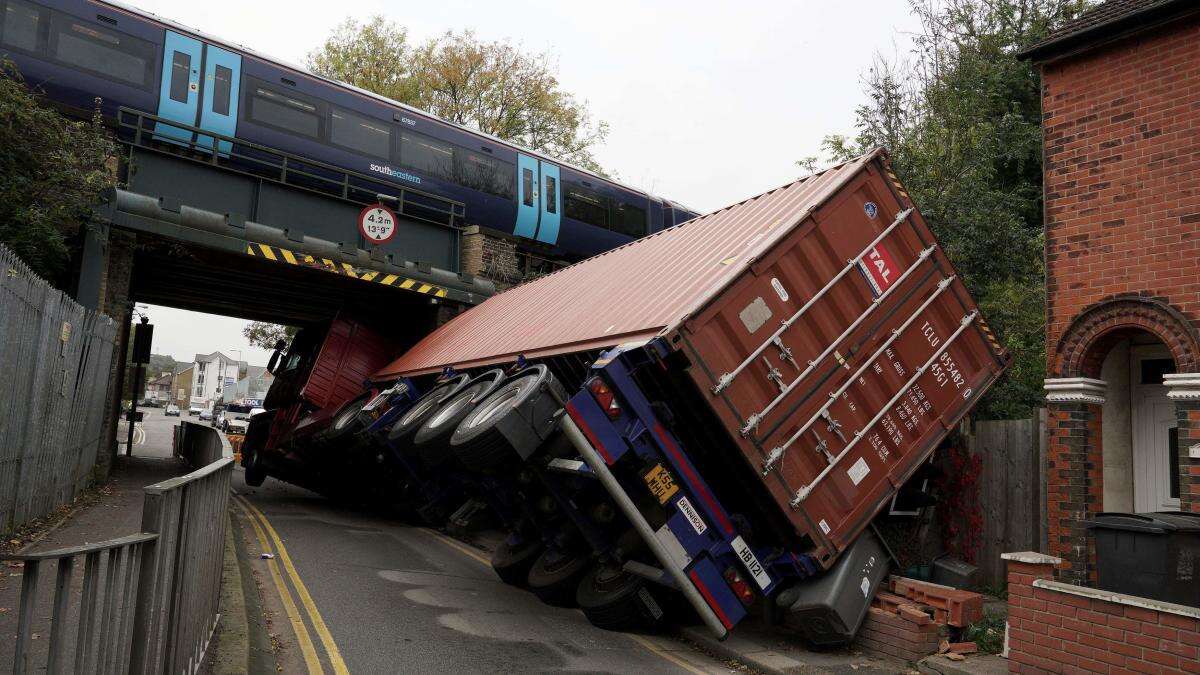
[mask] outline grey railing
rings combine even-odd
[[[5,556],[0,559],[24,561],[13,672],[24,673],[45,668],[47,672],[150,673],[192,673],[198,669],[217,621],[227,504],[233,467],[233,458],[222,457],[220,437],[213,428],[182,421],[176,453],[200,467],[191,473],[145,487],[141,533],[99,543],[39,553]],[[46,654],[34,654],[35,623],[45,610],[38,583],[43,568],[52,562],[57,566],[49,609],[50,639],[39,642]],[[82,584],[73,584],[79,559],[83,559]]]
[[[0,397],[0,533],[13,531],[32,519],[44,516],[77,496],[91,481],[98,455],[106,451],[103,441],[108,423],[105,414],[117,329],[112,319],[86,309],[39,277],[6,247],[0,244],[0,371],[5,379]]]

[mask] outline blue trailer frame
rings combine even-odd
[[[632,375],[639,367],[654,366],[671,351],[661,339],[649,343],[618,346],[605,353],[592,365],[588,383],[599,377],[617,396],[621,412],[614,417],[603,411],[587,385],[567,401],[560,423],[586,464],[573,468],[561,461],[555,469],[598,478],[652,551],[662,569],[648,574],[641,564],[626,562],[626,568],[681,591],[715,634],[722,638],[749,613],[725,579],[732,568],[763,597],[771,597],[781,586],[813,576],[822,570],[817,561],[803,553],[756,548],[746,542],[734,519],[700,475],[686,448],[661,420]],[[639,471],[640,483],[618,477],[610,469],[631,455],[642,466],[649,465],[661,490],[656,495]],[[648,494],[655,497],[668,514],[665,524],[655,530],[636,507],[632,495],[644,500]]]

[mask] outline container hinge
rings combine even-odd
[[[791,350],[782,340],[781,336],[776,336],[772,341],[779,350],[781,359],[791,364],[796,370],[800,370]]]
[[[748,436],[752,431],[756,430],[763,417],[759,414],[752,414],[746,421],[740,431],[741,435],[744,437]]]

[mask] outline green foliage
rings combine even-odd
[[[253,346],[268,350],[274,350],[277,341],[282,340],[289,344],[299,329],[295,327],[261,322],[251,322],[243,327],[242,334],[249,342]]]
[[[911,9],[920,21],[911,61],[892,62],[878,58],[863,80],[868,102],[857,108],[855,137],[827,136],[823,148],[836,159],[846,159],[881,145],[888,149],[896,171],[1014,360],[1006,378],[989,392],[974,414],[983,418],[1026,418],[1041,402],[1045,363],[1040,76],[1034,65],[1017,57],[1017,53],[1084,8],[1081,0],[910,0]]]
[[[987,654],[995,654],[1002,651],[1004,643],[1006,613],[999,611],[988,611],[983,619],[967,627],[964,631],[961,640],[967,642],[975,642],[980,653]]]
[[[0,63],[0,241],[12,249],[42,277],[60,281],[68,259],[68,242],[97,200],[102,190],[115,184],[115,174],[110,163],[116,148],[102,128],[98,115],[90,122],[71,120],[43,104],[41,98],[27,88],[11,62],[5,60]]]
[[[349,18],[334,31],[320,48],[308,54],[308,66],[318,73],[423,109],[450,121],[467,126],[601,172],[590,151],[608,135],[605,122],[593,122],[585,102],[562,90],[555,74],[556,66],[548,54],[527,54],[507,41],[482,41],[470,32],[449,32],[418,45],[409,44],[406,28],[377,16],[364,23]]]

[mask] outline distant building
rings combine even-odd
[[[143,400],[159,402],[165,402],[171,399],[172,392],[171,391],[174,377],[172,372],[164,372],[157,376],[149,379],[146,384],[143,396]]]
[[[216,401],[224,401],[227,389],[235,392],[241,369],[247,365],[220,352],[214,352],[210,354],[196,354],[194,359],[190,401],[190,405],[197,405],[206,409],[211,408]]]
[[[273,381],[273,376],[262,366],[246,366],[245,376],[237,382],[236,392],[226,392],[225,401],[240,400],[245,401],[253,405],[260,405]]]
[[[191,398],[194,364],[178,364],[175,374],[172,395],[174,404],[181,408],[185,408],[189,407]]]

